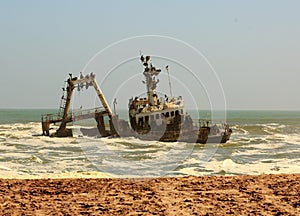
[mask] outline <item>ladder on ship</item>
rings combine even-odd
[[[59,107],[58,116],[62,117],[62,115],[64,112],[66,104],[67,94],[67,84],[65,84],[65,86],[61,89],[63,90],[63,94],[61,98]],[[67,83],[66,81],[65,83]]]

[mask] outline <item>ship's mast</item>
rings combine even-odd
[[[169,84],[170,94],[171,98],[173,98],[172,91],[171,83],[170,79],[169,68],[167,64],[166,68],[168,75],[168,80]]]
[[[159,82],[159,79],[156,79],[156,78],[161,71],[160,69],[156,69],[150,62],[150,56],[148,56],[144,57],[142,54],[140,59],[143,64],[144,68],[144,72],[143,73],[145,77],[145,81],[144,82],[142,82],[146,84],[148,100],[150,105],[157,105],[157,98],[158,98],[156,90],[157,83]]]

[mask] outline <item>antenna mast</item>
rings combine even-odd
[[[171,98],[173,98],[171,84],[169,71],[169,67],[167,64],[166,69],[168,74],[168,78],[169,84],[170,94]]]

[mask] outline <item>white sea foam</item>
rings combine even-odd
[[[195,164],[200,163],[198,162],[200,161],[195,158],[189,158],[185,160],[184,163],[186,165],[191,164]]]
[[[11,168],[7,167],[3,165],[0,165],[0,170],[11,171]]]
[[[72,171],[74,172],[56,173],[47,173],[38,175],[30,174],[19,173],[14,171],[6,171],[0,173],[0,178],[7,179],[59,179],[74,178],[78,179],[79,178],[115,178],[116,176],[107,173],[97,172],[80,172]]]
[[[255,149],[259,151],[264,150],[275,149],[283,147],[286,144],[284,143],[276,143],[272,142],[274,143],[255,143],[247,146],[247,148],[251,148]]]
[[[280,134],[276,136],[280,137],[283,140],[288,143],[299,144],[300,144],[300,134],[287,134],[289,135],[284,134]]]
[[[110,177],[114,176],[123,177],[138,176],[138,171],[144,172],[144,176],[171,175],[185,174],[192,175],[208,175],[223,174],[227,175],[240,174],[285,173],[299,173],[300,161],[288,156],[291,154],[295,155],[300,152],[300,135],[296,133],[284,133],[285,130],[293,131],[287,125],[275,123],[261,124],[237,125],[233,127],[233,133],[229,142],[223,145],[220,152],[210,152],[207,146],[190,145],[186,143],[165,143],[154,141],[144,141],[133,137],[125,138],[103,138],[99,139],[87,137],[79,138],[54,138],[32,135],[41,133],[41,123],[28,123],[26,124],[9,124],[0,126],[0,149],[2,153],[0,157],[0,178],[53,178]],[[118,170],[124,172],[118,176]],[[96,172],[97,168],[104,172]],[[125,172],[131,169],[132,173]],[[275,157],[280,154],[280,159]],[[178,166],[183,168],[176,170]]]
[[[178,174],[181,175],[189,175],[198,176],[202,176],[207,174],[207,172],[201,172],[197,171],[197,167],[187,167],[183,168],[178,171],[174,172],[175,173],[178,175]]]
[[[218,161],[214,160],[206,164],[206,169],[210,169],[217,173],[223,171],[227,174],[231,175],[232,174],[246,174],[250,175],[267,174],[291,173],[300,173],[300,163],[298,160],[295,164],[291,161],[287,162],[285,159],[281,159],[275,160],[271,163],[264,163],[264,161],[259,162],[254,164],[240,164],[236,163],[230,159],[227,159],[223,161]]]
[[[249,134],[249,132],[243,128],[239,126],[235,126],[231,127],[234,132],[234,134],[240,135],[244,135]]]

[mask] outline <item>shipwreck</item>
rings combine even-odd
[[[226,143],[230,138],[232,131],[226,122],[218,125],[208,120],[193,120],[187,112],[183,98],[181,96],[175,97],[166,95],[162,96],[157,94],[157,84],[159,83],[158,76],[162,70],[153,66],[150,57],[141,55],[140,60],[144,68],[143,74],[145,79],[143,82],[146,87],[147,97],[137,97],[129,99],[128,108],[129,121],[121,119],[116,112],[113,113],[101,89],[97,83],[93,73],[83,76],[82,74],[78,77],[73,77],[70,75],[66,82],[67,86],[63,88],[64,94],[61,99],[61,105],[58,115],[49,114],[43,115],[41,120],[43,135],[47,136],[62,137],[74,136],[72,130],[67,124],[77,120],[94,118],[97,123],[97,127],[92,129],[84,128],[80,129],[83,136],[106,137],[126,137],[133,136],[143,140],[155,140],[163,142],[172,142],[209,143]],[[94,88],[103,107],[81,111],[80,114],[70,112],[70,107],[73,91],[77,89],[89,88],[90,87]],[[54,133],[50,133],[52,124],[60,124],[58,129]],[[171,92],[171,84],[169,79],[170,90]],[[167,72],[169,67],[166,67]]]

